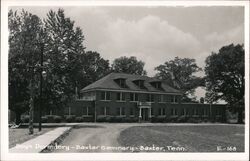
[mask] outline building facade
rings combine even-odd
[[[64,110],[64,116],[68,116],[81,117],[83,121],[104,122],[187,122],[191,120],[214,121],[225,122],[225,117],[226,109],[225,105],[217,105],[193,103],[181,103],[182,92],[175,89],[169,86],[163,81],[145,76],[134,75],[118,73],[112,73],[108,75],[82,89],[80,92],[80,96],[67,107]]]

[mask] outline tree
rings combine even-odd
[[[82,83],[82,87],[84,87],[94,82],[101,78],[110,72],[110,70],[109,61],[102,58],[98,52],[90,51],[88,51],[84,54],[83,59],[83,63],[84,61],[82,73],[84,80]]]
[[[83,45],[84,37],[82,31],[79,27],[74,28],[74,21],[69,19],[71,18],[65,17],[64,10],[60,9],[57,12],[50,10],[47,17],[44,21],[46,36],[46,43],[44,51],[47,71],[46,90],[45,89],[46,94],[47,106],[49,109],[54,108],[60,108],[68,104],[74,98],[75,94],[75,88],[80,87],[83,78],[82,73],[84,62],[82,62],[84,55],[84,51],[85,47]]]
[[[160,65],[154,69],[157,71],[156,77],[159,79],[166,81],[167,84],[175,88],[180,90],[184,93],[183,97],[183,101],[189,102],[192,101],[196,101],[194,95],[195,88],[199,87],[197,86],[202,86],[204,82],[202,78],[200,77],[195,76],[194,74],[202,70],[201,68],[196,65],[195,59],[183,58],[175,57],[175,59],[166,62],[162,65]],[[194,97],[192,98],[189,97]]]
[[[227,102],[234,110],[238,112],[238,124],[243,122],[244,100],[244,91],[245,87],[244,78],[245,73],[244,68],[244,49],[243,45],[237,45],[231,44],[227,46],[223,46],[218,53],[213,53],[207,57],[205,70],[206,76],[206,87],[208,92],[206,94],[206,99],[210,101],[211,103],[219,100],[223,100]]]
[[[40,49],[39,45],[40,39],[40,35],[42,28],[42,24],[40,18],[34,15],[23,10],[19,13],[17,11],[13,12],[11,9],[8,14],[9,40],[9,73],[9,108],[16,113],[16,124],[20,124],[20,118],[21,114],[25,112],[29,109],[29,105],[33,105],[37,97],[37,93],[31,94],[34,88],[38,88],[38,83],[32,83],[34,87],[31,88],[30,84],[32,79],[34,82],[38,82],[33,80],[38,80],[37,76],[32,74],[34,71],[31,67],[38,65],[39,61]]]
[[[112,69],[114,72],[118,72],[130,74],[141,75],[145,75],[147,74],[144,68],[145,63],[142,61],[137,60],[137,58],[133,56],[129,57],[126,57],[125,56],[115,59],[112,65]]]

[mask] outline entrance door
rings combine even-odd
[[[149,109],[147,108],[143,108],[141,109],[142,111],[142,121],[149,121]]]

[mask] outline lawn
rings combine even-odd
[[[25,128],[19,128],[13,129],[9,128],[9,148],[11,148],[15,146],[16,144],[20,144],[24,142],[34,138],[42,134],[44,134],[44,133],[54,129],[55,128],[42,128],[42,130],[40,133],[37,128],[34,128],[34,133],[33,135],[29,135],[29,131],[27,127]]]
[[[187,126],[183,125],[183,126],[137,126],[128,128],[121,132],[118,141],[120,145],[125,146],[136,147],[135,151],[142,152],[234,152],[232,151],[240,152],[244,152],[244,126],[240,125],[211,125]],[[158,147],[158,150],[155,148]]]

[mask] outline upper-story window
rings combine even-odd
[[[161,102],[165,102],[164,97],[164,95],[160,94],[162,95],[158,95],[158,101]]]
[[[130,93],[130,101],[138,101],[138,93]]]
[[[178,102],[177,96],[173,95],[171,97],[171,102],[176,103]]]
[[[155,81],[150,83],[154,88],[158,89],[162,89],[161,84],[161,82],[159,81]]]
[[[154,102],[154,95],[152,94],[147,94],[146,99],[147,102]]]
[[[144,82],[144,80],[136,80],[134,81],[133,81],[139,88],[144,89],[145,89]]]
[[[122,88],[127,88],[126,83],[126,79],[124,78],[121,78],[113,80]]]
[[[121,101],[125,101],[125,93],[119,92],[118,91],[116,98],[116,100]]]
[[[101,100],[110,100],[110,92],[106,91],[102,91],[101,94]]]

